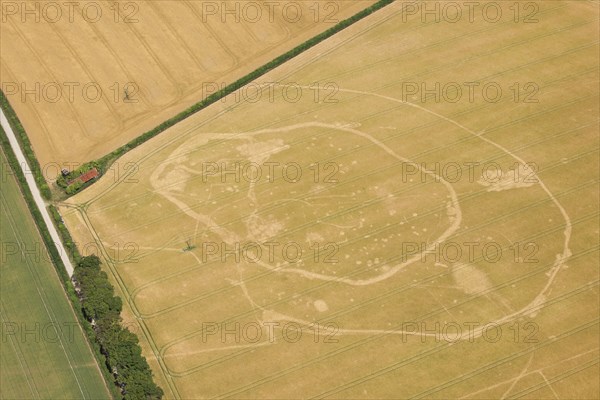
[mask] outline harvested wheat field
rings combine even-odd
[[[60,206],[65,221],[83,250],[100,253],[128,308],[129,326],[137,332],[159,383],[169,398],[518,398],[596,398],[599,394],[598,369],[598,5],[592,2],[554,1],[536,3],[515,16],[507,3],[497,3],[505,16],[493,22],[478,11],[453,22],[426,18],[403,2],[396,2],[310,50],[247,87],[182,122],[119,159],[137,166],[119,179],[108,176]]]
[[[266,4],[254,2],[178,1],[155,0],[110,2],[104,1],[69,2],[37,1],[31,3],[2,1],[1,48],[1,87],[25,125],[40,165],[72,166],[101,157],[221,88],[373,3],[373,1],[325,1],[273,2]],[[54,180],[55,176],[48,175],[46,180]]]

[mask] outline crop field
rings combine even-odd
[[[40,237],[17,185],[6,162],[4,154],[0,150],[0,171],[2,178],[0,197],[1,243],[0,294],[0,399],[64,398],[106,399],[110,397],[100,372],[53,266],[50,262]]]
[[[103,156],[219,89],[371,4],[374,1],[310,1],[236,2],[229,6],[226,2],[186,0],[57,2],[51,1],[37,1],[30,3],[3,0],[0,4],[2,13],[0,86],[23,121],[41,165],[76,165]],[[46,176],[46,180],[53,180],[55,176]]]
[[[127,307],[127,321],[140,337],[145,354],[168,398],[598,398],[598,295],[599,182],[598,5],[590,1],[537,2],[517,15],[503,2],[503,17],[493,22],[476,11],[472,19],[437,22],[404,1],[392,4],[126,154],[119,162],[135,164],[124,176],[104,176],[98,183],[61,204],[62,216],[82,251],[100,254]]]

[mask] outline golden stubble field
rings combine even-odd
[[[283,1],[263,2],[241,1],[231,2],[187,0],[183,1],[83,1],[67,2],[41,1],[22,2],[2,0],[0,4],[2,23],[0,27],[1,86],[30,136],[38,161],[51,172],[57,170],[49,165],[73,166],[101,157],[185,109],[225,85],[238,79],[281,54],[370,5],[374,1]],[[56,178],[49,175],[47,181]]]
[[[139,335],[157,378],[170,397],[296,398],[517,397],[546,398],[590,398],[598,396],[598,55],[598,8],[592,2],[538,2],[533,23],[516,22],[507,7],[500,21],[464,18],[455,23],[423,20],[418,12],[408,14],[405,3],[395,3],[276,70],[257,83],[177,125],[119,160],[139,166],[117,179],[109,176],[61,206],[62,215],[76,240],[101,253],[129,308],[128,323]]]

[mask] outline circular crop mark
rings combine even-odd
[[[322,117],[310,122],[294,121],[284,126],[239,133],[204,133],[177,148],[152,176],[154,188],[193,219],[199,243],[212,242],[220,244],[211,261],[223,260],[221,268],[229,268],[239,281],[241,294],[267,319],[298,321],[308,324],[322,318],[337,321],[341,333],[355,334],[379,332],[400,333],[393,322],[453,317],[456,321],[504,322],[522,315],[533,315],[543,304],[546,292],[568,257],[571,223],[563,207],[537,175],[536,168],[507,149],[451,119],[414,104],[371,93],[340,89],[341,95],[349,97],[343,107],[328,107],[335,117]],[[375,104],[383,110],[376,118],[363,113]],[[239,257],[223,257],[222,249],[237,252]],[[214,200],[225,192],[227,202]],[[178,181],[180,185],[164,185],[168,181]],[[561,250],[549,251],[559,243]]]

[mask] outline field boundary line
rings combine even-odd
[[[172,394],[177,398],[181,398],[173,377],[168,368],[164,363],[160,350],[154,340],[150,331],[135,304],[127,287],[117,269],[116,263],[111,259],[107,250],[99,235],[93,226],[92,222],[88,217],[84,207],[75,207],[82,219],[92,238],[97,245],[100,253],[98,256],[103,258],[107,267],[117,284],[115,288],[122,294],[129,307],[129,309],[135,318],[151,350],[154,354],[154,358],[158,364],[161,372],[162,372]],[[157,371],[152,369],[153,373]]]
[[[187,109],[166,120],[154,128],[140,135],[95,161],[101,165],[101,169],[105,170],[118,158],[133,149],[144,143],[171,127],[213,104],[244,86],[310,49],[359,21],[365,18],[388,5],[393,4],[395,0],[379,0],[374,4],[362,10],[350,17],[341,21],[332,27],[320,33],[258,68],[193,105]]]
[[[546,114],[551,111],[571,105],[575,104],[581,101],[596,97],[596,95],[590,95],[578,98],[569,102],[564,102],[554,108],[546,110],[517,119],[515,119],[487,130],[485,133],[493,132],[498,129],[504,128],[529,119],[535,117]],[[105,195],[121,183],[129,175],[125,174],[117,181],[89,200],[85,202],[87,206]],[[409,133],[419,129],[425,128],[436,125],[440,121],[436,121],[422,125],[405,132],[390,136],[389,139],[392,139],[404,136],[405,133]],[[149,157],[164,148],[170,145],[181,136],[173,140],[168,142],[140,158],[137,161],[141,163]],[[185,131],[183,135],[188,135],[194,130],[223,115],[223,111],[215,116]],[[470,110],[466,110],[450,115],[449,119],[454,119],[457,117],[477,110],[486,105],[482,105]],[[465,138],[452,144],[458,144],[463,142],[461,141],[471,140],[471,138]],[[385,85],[376,89],[386,88],[394,85]],[[542,87],[543,88],[550,87],[554,81]],[[592,68],[581,73],[588,73],[594,69]],[[352,99],[361,96],[361,94],[350,98]],[[135,198],[141,198],[139,196]]]
[[[36,221],[36,225],[40,225],[42,222],[46,225],[46,229],[49,233],[57,249],[64,268],[70,278],[73,274],[74,268],[70,260],[56,228],[47,210],[46,204],[44,200],[33,176],[28,172],[32,171],[15,134],[5,115],[4,110],[0,109],[0,124],[4,130],[9,143],[19,164],[36,206],[40,213],[43,219],[42,221]]]
[[[28,166],[31,167],[30,172],[32,173],[44,199],[47,200],[51,199],[51,193],[49,188],[42,173],[40,165],[33,151],[31,143],[27,134],[23,126],[3,91],[0,88],[0,111],[2,114],[2,119],[6,118],[7,123],[6,126],[12,128],[10,131],[17,133],[16,138],[16,142],[20,150],[22,150],[28,162]],[[0,125],[5,129],[5,124],[3,121]]]
[[[32,194],[33,190],[38,190],[33,176],[27,173],[28,165],[21,152],[22,161],[18,159],[16,151],[21,151],[18,140],[0,106],[0,149],[6,157],[7,167],[11,169],[24,200],[45,248],[50,256],[50,262],[58,276],[63,291],[75,320],[84,338],[85,344],[91,353],[97,369],[101,376],[108,395],[114,397],[118,391],[110,385],[111,381],[105,369],[101,367],[102,363],[99,353],[92,345],[93,341],[90,330],[80,310],[80,304],[75,294],[73,284],[71,280],[72,272],[70,274],[63,260],[65,256],[72,268],[72,265],[61,240],[56,241],[51,234],[50,229],[57,230],[51,220],[49,225],[41,212],[47,212],[44,201],[41,200],[42,206],[41,208]],[[4,129],[5,125],[13,135],[11,143],[9,133]],[[0,90],[0,104],[3,94]],[[22,129],[21,123],[17,120],[18,126]],[[15,162],[19,163],[21,168],[16,167]],[[38,192],[38,201],[42,198]],[[34,159],[35,164],[38,161]]]

